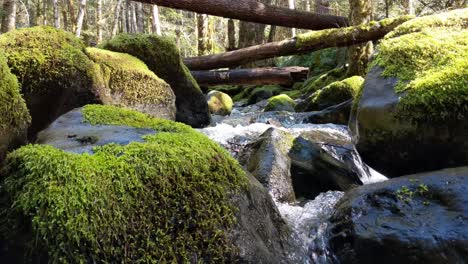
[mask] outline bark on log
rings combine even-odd
[[[243,69],[219,71],[192,71],[191,73],[198,83],[199,85],[204,86],[227,85],[242,85],[246,84],[251,85],[259,85],[276,84],[289,86],[295,84],[293,83],[306,80],[310,69],[303,67],[286,67],[284,68],[265,68]]]
[[[171,8],[179,9],[228,18],[237,19],[244,21],[295,28],[318,30],[332,28],[344,27],[348,25],[348,21],[346,17],[316,14],[308,12],[279,7],[260,3],[254,0],[199,0],[135,0],[135,1],[163,6]]]
[[[271,58],[291,55],[314,51],[332,47],[338,47],[349,46],[376,40],[380,39],[399,25],[413,18],[412,16],[405,16],[397,18],[387,19],[381,21],[352,27],[317,31],[299,35],[295,38],[250,47],[224,53],[197,57],[187,58],[184,61],[188,68],[192,70],[208,70],[238,66],[249,62]]]

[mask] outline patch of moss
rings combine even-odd
[[[17,236],[27,231],[24,260],[46,259],[53,263],[122,263],[126,262],[175,263],[200,262],[210,263],[231,262],[236,250],[227,237],[226,233],[235,221],[234,210],[229,197],[246,184],[245,174],[238,163],[226,151],[203,135],[187,126],[170,121],[151,118],[141,113],[109,106],[90,105],[84,108],[84,119],[92,124],[113,125],[126,125],[156,129],[157,133],[146,137],[144,143],[134,142],[124,146],[113,144],[94,148],[94,155],[68,153],[47,145],[29,145],[10,154],[1,173],[2,185],[0,192],[1,217],[0,234],[11,243],[18,243]]]
[[[278,85],[267,85],[263,86],[257,87],[251,91],[249,96],[248,97],[248,102],[249,104],[253,104],[265,99],[267,99],[273,96],[275,96],[281,93],[282,91],[282,87]]]
[[[409,22],[410,26],[403,24],[399,32],[411,32],[397,37],[390,36],[384,39],[380,45],[379,53],[372,65],[377,65],[384,68],[383,77],[397,77],[399,81],[395,88],[396,92],[404,94],[397,108],[395,115],[399,118],[417,123],[422,122],[444,121],[450,119],[465,119],[468,111],[468,30],[459,27],[468,23],[468,10],[462,10],[434,16],[419,18]],[[442,27],[425,28],[425,21],[431,26],[442,24]],[[454,28],[447,27],[451,22],[455,23]]]
[[[98,64],[100,75],[103,79],[103,84],[113,93],[120,95],[119,98],[124,105],[129,106],[139,103],[144,104],[165,104],[169,105],[173,99],[173,94],[169,86],[166,82],[159,78],[140,60],[128,54],[120,53],[94,48],[87,48],[86,53],[94,62]]]
[[[222,92],[216,91],[212,91],[207,95],[208,99],[208,106],[211,113],[222,115],[228,115],[231,113],[233,106],[233,102],[230,96]]]
[[[46,93],[51,89],[65,89],[69,86],[84,84],[92,84],[93,70],[93,64],[87,57],[84,52],[85,47],[83,43],[71,33],[63,31],[50,27],[41,26],[39,27],[28,28],[11,31],[0,36],[0,47],[4,52],[11,70],[18,78],[21,83],[23,93],[33,93],[37,94]],[[78,84],[73,82],[81,82]]]
[[[23,98],[22,98],[16,77],[11,73],[6,61],[6,59],[3,54],[0,54],[0,136],[4,136],[11,133],[16,134],[20,133],[26,129],[31,121],[30,115]]]
[[[295,101],[285,94],[280,94],[280,95],[272,97],[273,98],[268,99],[268,103],[266,107],[265,106],[265,111],[291,111],[293,112],[296,105]]]
[[[308,94],[313,93],[317,91],[334,82],[339,81],[344,79],[346,75],[346,67],[339,67],[318,76],[314,76],[310,78],[304,83],[303,88],[304,93]]]
[[[301,97],[303,94],[304,93],[300,90],[290,90],[292,91],[287,91],[281,92],[284,94],[292,98],[292,99],[296,99]]]
[[[354,76],[340,81],[334,82],[320,90],[314,93],[311,97],[307,99],[308,103],[305,110],[308,111],[321,110],[328,107],[341,103],[350,99],[354,99],[362,88],[364,81],[362,77],[358,76]]]

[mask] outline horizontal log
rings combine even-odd
[[[283,68],[265,68],[243,69],[232,70],[214,71],[192,71],[192,75],[201,86],[232,85],[259,85],[276,84],[290,86],[297,82],[300,82],[306,80],[310,69],[303,67],[285,67]]]
[[[377,40],[382,38],[388,33],[398,26],[412,18],[412,16],[403,16],[403,17],[387,19],[377,22],[344,28],[321,30],[299,35],[295,38],[285,40],[278,42],[273,42],[219,54],[196,57],[186,58],[184,61],[188,68],[192,70],[209,70],[223,68],[233,67],[259,60],[304,53],[332,47],[340,47],[353,45]]]
[[[269,5],[258,2],[254,0],[134,0],[134,1],[162,6],[177,9],[181,9],[194,12],[229,18],[258,23],[295,28],[318,30],[329,28],[345,27],[349,25],[346,17],[318,14]]]

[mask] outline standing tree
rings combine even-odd
[[[153,33],[154,33],[160,36],[162,35],[161,28],[160,17],[159,13],[159,9],[157,5],[152,5],[152,27]]]
[[[59,1],[57,0],[53,0],[53,6],[54,22],[54,27],[56,28],[60,28],[60,16],[59,5]]]
[[[4,17],[3,15],[2,21],[1,32],[4,33],[15,29],[16,21],[16,0],[4,0],[3,5]]]
[[[103,21],[102,20],[102,0],[97,0],[97,7],[96,14],[97,12],[96,19],[97,38],[97,43],[101,43],[103,38],[102,25]]]
[[[209,31],[208,33],[209,22],[208,15],[202,14],[197,14],[197,26],[198,46],[198,55],[201,56],[208,54],[208,53]]]
[[[288,0],[288,5],[290,9],[294,10],[295,8],[295,0]],[[291,32],[293,38],[294,37],[296,36],[296,30],[295,28],[291,28]]]
[[[369,59],[373,51],[373,47],[372,42],[369,42],[365,44],[360,44],[349,48],[349,62],[348,75],[365,75]],[[358,25],[368,23],[372,20],[372,0],[349,0],[350,7],[349,20],[352,25]]]
[[[227,28],[228,34],[228,44],[227,51],[231,51],[236,49],[236,44],[235,23],[233,19],[229,19],[228,22],[228,30]]]
[[[80,0],[80,6],[78,15],[77,19],[76,28],[76,36],[79,37],[81,36],[82,26],[83,28],[83,22],[86,10],[86,0]]]

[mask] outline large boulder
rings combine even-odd
[[[468,8],[446,13],[414,19],[401,25],[392,32],[380,43],[377,54],[370,71],[367,75],[363,89],[359,94],[360,99],[353,108],[350,126],[359,142],[357,146],[365,161],[388,176],[396,177],[406,174],[458,166],[468,165],[468,29]]]
[[[24,98],[32,117],[32,122],[28,136],[32,137],[62,114],[72,109],[89,103],[98,102],[95,92],[94,85],[96,74],[94,70],[94,64],[84,53],[85,45],[72,34],[49,27],[34,27],[9,32],[0,36],[0,49],[5,55],[12,72],[18,77]]]
[[[1,183],[0,196],[0,262],[17,263],[26,261],[43,262],[171,262],[198,263],[202,262],[289,263],[290,250],[295,250],[290,241],[290,232],[264,188],[253,177],[248,177],[239,165],[226,151],[203,135],[188,126],[163,119],[156,119],[142,113],[110,106],[89,105],[62,116],[37,137],[41,145],[28,145],[10,153],[0,174]]]
[[[177,107],[176,120],[185,123],[194,127],[204,127],[210,123],[210,116],[207,103],[203,94],[187,67],[184,64],[178,50],[173,41],[167,38],[154,35],[139,34],[135,35],[122,34],[109,41],[101,45],[103,49],[130,54],[140,59],[159,77],[163,79],[170,85],[176,96],[176,105]]]
[[[158,77],[140,60],[128,54],[120,53],[94,48],[86,48],[87,55],[97,64],[96,67],[100,77],[99,84],[103,86],[99,90],[100,99],[103,104],[121,106],[133,109],[150,115],[154,117],[175,120],[176,111],[175,102],[175,96],[170,86],[163,80]]]
[[[6,61],[6,59],[3,54],[0,54],[0,163],[4,159],[7,152],[8,151],[26,142],[27,130],[31,120],[27,107],[20,93],[20,89],[16,77],[11,73]]]
[[[368,185],[349,191],[339,202],[328,229],[331,249],[338,261],[343,264],[352,263],[364,264],[369,263],[415,263],[466,263],[468,256],[468,167],[464,167],[397,178],[385,182]]]
[[[272,97],[268,99],[268,103],[264,110],[267,111],[282,111],[295,112],[294,108],[296,105],[295,101],[287,95],[285,94],[280,94],[280,95]]]

